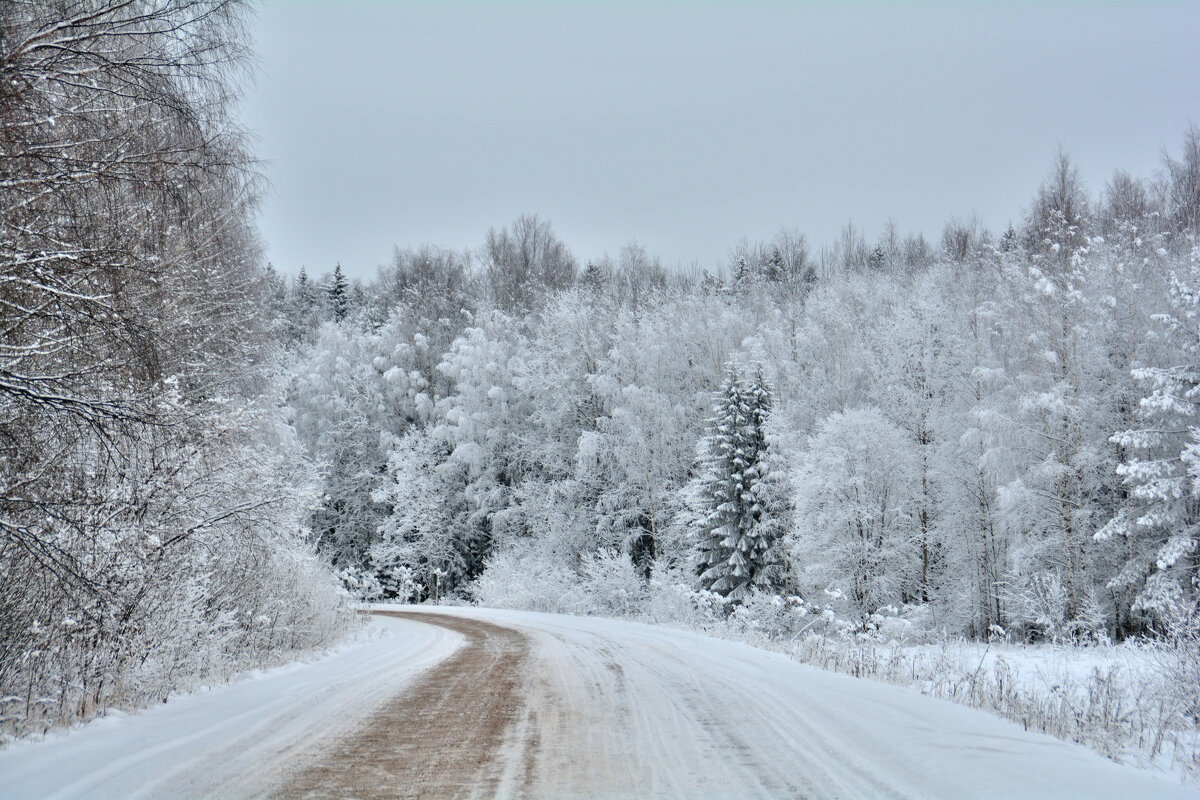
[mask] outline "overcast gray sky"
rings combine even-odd
[[[768,240],[782,225],[801,229],[815,247],[831,241],[850,218],[873,240],[888,219],[936,240],[947,218],[975,213],[992,229],[1019,219],[1060,144],[1070,152],[1095,193],[1119,166],[1144,177],[1158,169],[1163,146],[1175,153],[1187,122],[1200,120],[1200,3],[788,3],[614,3],[304,2],[276,0],[261,7],[254,32],[261,72],[242,109],[274,187],[260,218],[269,258],[280,270],[324,272],[340,261],[351,275],[370,276],[398,245],[479,246],[490,226],[501,227],[526,211],[546,218],[581,261],[611,253],[633,238],[668,264],[718,264],[741,237]]]

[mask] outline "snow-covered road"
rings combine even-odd
[[[1200,798],[1171,778],[1117,765],[1081,747],[1023,731],[1018,725],[910,691],[815,670],[775,654],[682,631],[611,620],[490,610],[441,608],[408,612],[463,616],[462,634],[405,619],[381,618],[375,624],[392,635],[352,646],[329,658],[176,701],[138,716],[102,721],[53,740],[0,751],[0,797],[283,796],[421,796],[768,798]],[[419,763],[451,741],[475,741],[473,759],[442,767]],[[363,759],[363,768],[339,769],[338,760]],[[422,716],[416,706],[442,704],[436,714]],[[348,779],[358,788],[321,783]],[[381,757],[363,758],[364,743]],[[386,704],[386,694],[410,688]],[[452,673],[478,670],[465,679]]]
[[[619,621],[517,612],[438,609],[524,630],[532,637],[528,712],[501,752],[535,762],[524,782],[511,786],[512,795],[544,797],[817,798],[1199,798],[1200,793],[1180,786],[1175,779],[1117,765],[1086,749],[1035,733],[990,715],[907,690],[806,667],[783,656],[682,631]]]

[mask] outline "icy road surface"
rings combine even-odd
[[[95,724],[48,742],[0,751],[0,797],[269,796],[283,797],[806,798],[1200,798],[1171,778],[1113,764],[1086,749],[1032,733],[988,715],[904,690],[807,668],[778,655],[685,632],[612,620],[472,609],[421,609],[378,621],[393,636],[345,650],[331,658],[177,701],[141,715]],[[342,714],[335,713],[336,698],[368,685]],[[394,670],[394,696],[381,700],[382,671]],[[374,666],[361,669],[357,660],[370,657]]]

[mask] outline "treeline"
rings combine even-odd
[[[252,216],[261,185],[243,133],[229,113],[246,66],[245,3],[216,0],[157,0],[99,3],[70,0],[13,0],[0,4],[0,528],[0,739],[83,718],[107,706],[161,700],[174,689],[321,645],[346,626],[345,596],[314,555],[305,527],[320,489],[286,418],[278,343],[260,311],[269,294]]]
[[[1180,155],[1165,157],[1161,174],[1147,181],[1119,172],[1093,196],[1066,155],[1059,155],[1020,223],[994,233],[969,220],[949,222],[937,247],[889,227],[873,247],[851,226],[836,246],[813,255],[802,236],[785,230],[772,242],[736,246],[725,268],[693,275],[667,270],[632,244],[617,259],[579,265],[545,222],[525,216],[474,251],[403,250],[367,284],[276,278],[276,306],[298,348],[288,395],[301,441],[323,469],[325,500],[311,524],[321,550],[362,595],[408,598],[551,596],[565,587],[628,592],[633,580],[699,584],[694,484],[703,464],[697,454],[726,365],[761,370],[773,399],[768,438],[784,465],[785,533],[778,538],[786,593],[857,620],[889,606],[918,624],[981,636],[1000,628],[1032,636],[1123,636],[1146,631],[1197,598],[1197,293],[1200,288],[1200,131],[1191,127]]]

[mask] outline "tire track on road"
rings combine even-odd
[[[380,611],[375,613],[448,627],[467,637],[467,645],[417,680],[415,684],[365,720],[362,726],[304,769],[273,796],[280,798],[451,798],[493,797],[500,793],[505,764],[500,751],[510,728],[525,717],[524,687],[530,647],[525,636],[515,630],[472,619],[441,614]]]

